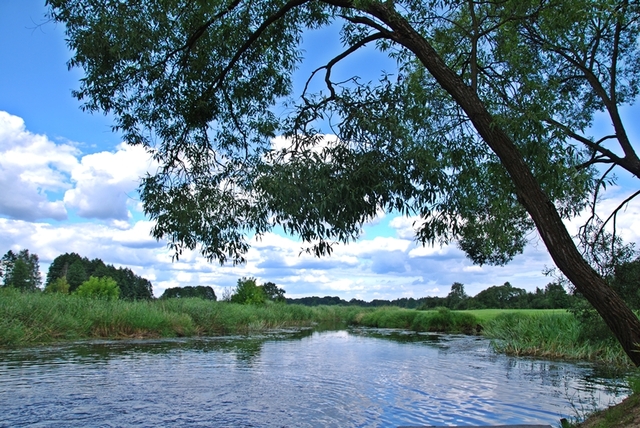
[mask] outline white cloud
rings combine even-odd
[[[75,183],[75,187],[66,191],[64,201],[67,206],[76,208],[79,216],[87,218],[126,220],[130,217],[128,206],[138,207],[138,201],[135,197],[140,178],[156,166],[150,159],[150,155],[140,146],[131,146],[123,143],[117,147],[117,152],[101,152],[84,156],[80,164],[72,171],[71,180]]]
[[[0,235],[1,251],[27,249],[39,255],[43,262],[42,269],[46,275],[47,264],[60,254],[74,252],[91,259],[100,258],[106,263],[130,268],[136,273],[152,281],[155,295],[160,296],[166,288],[189,285],[210,285],[219,297],[225,288],[234,286],[240,277],[256,277],[260,283],[271,281],[284,288],[290,297],[337,295],[344,299],[394,299],[404,296],[420,297],[428,295],[446,296],[453,282],[464,283],[467,294],[474,295],[487,287],[506,283],[532,291],[552,280],[541,275],[542,269],[553,265],[543,244],[537,239],[505,267],[474,266],[455,245],[424,247],[414,241],[416,225],[422,221],[417,217],[395,217],[366,226],[366,233],[356,243],[336,245],[330,257],[317,258],[301,251],[303,244],[297,239],[274,232],[250,240],[252,247],[246,255],[247,263],[241,266],[221,266],[215,262],[209,263],[196,251],[186,251],[174,262],[164,242],[158,242],[148,234],[154,224],[142,216],[135,191],[140,176],[155,166],[141,148],[121,144],[113,150],[83,156],[72,144],[56,144],[45,137],[28,132],[21,118],[0,112]],[[618,232],[627,240],[640,242],[640,203],[635,201],[618,217]],[[626,196],[620,189],[611,187],[601,205],[603,212],[609,212]],[[93,221],[64,220],[67,209]],[[49,218],[61,221],[48,223],[38,220]],[[574,229],[580,218],[571,223]]]
[[[65,190],[70,187],[68,176],[78,163],[76,156],[80,153],[75,147],[65,144],[56,144],[43,135],[34,134],[26,130],[23,119],[0,110],[0,215],[32,221],[49,218],[61,220],[67,219],[67,212],[62,201],[48,200],[48,194]]]

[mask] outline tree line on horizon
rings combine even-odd
[[[464,285],[458,282],[452,284],[450,293],[445,297],[430,296],[418,298],[401,298],[392,300],[376,299],[369,302],[354,298],[348,301],[337,296],[286,298],[286,302],[290,304],[299,304],[309,306],[334,305],[372,307],[395,306],[411,309],[434,309],[440,307],[445,307],[454,310],[479,309],[577,309],[583,311],[591,306],[586,305],[584,297],[576,290],[572,288],[568,292],[559,281],[550,283],[543,289],[536,287],[535,291],[529,292],[524,289],[512,286],[508,281],[502,285],[488,287],[474,296],[467,295],[464,289]],[[632,309],[640,310],[640,257],[633,260],[624,262],[617,265],[612,269],[612,273],[606,277],[608,283]]]
[[[50,265],[47,273],[43,291],[48,292],[76,293],[82,295],[97,295],[112,298],[119,298],[131,300],[144,300],[153,298],[152,283],[148,280],[137,275],[129,268],[117,268],[97,258],[92,260],[75,253],[65,253],[55,258]],[[37,254],[31,254],[27,248],[16,252],[9,250],[0,260],[0,275],[3,287],[10,287],[25,291],[39,291],[42,281]]]
[[[337,296],[311,296],[299,298],[285,298],[286,291],[270,281],[258,286],[256,278],[238,278],[236,287],[224,291],[221,301],[245,304],[262,304],[268,301],[309,306],[332,305],[371,307],[394,306],[410,309],[419,309],[423,310],[444,307],[454,310],[477,309],[569,309],[583,306],[584,298],[574,289],[567,290],[559,281],[549,283],[544,289],[538,288],[532,292],[513,286],[507,281],[502,285],[491,286],[474,296],[468,296],[462,283],[454,282],[447,297],[428,296],[419,298],[377,299],[369,301],[353,298],[347,301]],[[55,258],[47,271],[44,292],[59,292],[83,294],[77,291],[84,284],[93,289],[93,294],[132,300],[154,299],[151,281],[136,275],[130,268],[119,268],[106,264],[99,258],[91,260],[76,253],[65,253]],[[3,280],[2,286],[15,288],[25,291],[38,291],[42,283],[39,267],[39,256],[24,249],[17,252],[10,250],[0,259],[0,276]],[[640,309],[640,257],[615,265],[607,279],[608,283],[632,309]],[[211,286],[198,285],[167,288],[159,299],[195,297],[214,301],[218,299]]]
[[[498,286],[491,286],[474,296],[467,295],[462,284],[456,281],[451,287],[451,291],[446,297],[428,296],[418,298],[406,297],[391,300],[381,299],[375,299],[368,302],[360,299],[353,298],[347,301],[337,296],[327,296],[321,297],[315,296],[291,299],[287,299],[288,304],[300,304],[308,306],[331,305],[373,307],[394,306],[410,309],[428,310],[443,307],[454,310],[481,309],[565,309],[570,308],[575,297],[567,292],[562,285],[555,283],[550,283],[543,289],[538,288],[533,292],[528,292],[524,289],[512,286],[508,281]]]

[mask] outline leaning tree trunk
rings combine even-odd
[[[634,364],[640,367],[640,320],[617,294],[583,258],[566,228],[556,208],[542,189],[511,138],[497,125],[474,90],[470,87],[446,65],[427,40],[417,33],[405,19],[394,11],[392,6],[387,3],[371,2],[366,6],[367,11],[388,25],[392,32],[388,36],[412,51],[438,82],[455,100],[464,110],[483,139],[500,159],[515,185],[517,196],[533,220],[552,258],[557,266],[600,314]]]

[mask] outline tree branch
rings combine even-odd
[[[267,18],[260,26],[239,49],[219,75],[214,79],[212,87],[213,88],[217,87],[222,84],[227,75],[253,43],[257,41],[265,30],[271,25],[286,15],[291,10],[295,8],[311,1],[312,0],[290,0],[275,13]]]
[[[632,200],[638,196],[640,195],[640,190],[638,190],[628,197],[622,202],[617,207],[602,224],[596,235],[596,238],[603,232],[604,228],[609,221],[613,218],[616,217],[618,212],[627,204]],[[615,220],[614,222],[614,228],[615,226]]]
[[[625,162],[623,158],[621,158],[611,151],[601,146],[600,143],[608,139],[617,138],[617,135],[611,136],[606,136],[595,142],[592,141],[585,137],[574,132],[567,126],[553,119],[549,118],[544,121],[560,129],[572,138],[587,146],[593,150],[609,158],[618,165],[622,166]]]

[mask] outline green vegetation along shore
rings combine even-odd
[[[586,325],[571,313],[563,310],[480,310],[454,311],[444,308],[424,311],[394,307],[366,308],[354,306],[318,306],[314,307],[268,302],[261,305],[246,305],[192,298],[133,301],[99,299],[53,293],[24,293],[6,288],[0,290],[0,346],[7,347],[91,338],[161,337],[243,334],[281,328],[301,328],[323,325],[335,327],[358,326],[380,328],[398,328],[421,332],[443,332],[473,334],[482,334],[492,340],[496,350],[512,355],[593,361],[620,366],[630,366],[630,362],[616,341],[610,337],[595,338],[586,333],[594,330],[593,322]]]
[[[270,302],[260,305],[247,305],[194,298],[182,298],[134,301],[100,299],[55,293],[27,293],[5,288],[0,290],[0,347],[11,347],[96,338],[130,338],[227,335],[257,333],[275,329],[311,327],[321,325],[336,328],[351,326],[406,329],[418,332],[443,332],[481,334],[490,339],[498,352],[521,356],[534,356],[558,359],[586,360],[630,369],[631,362],[616,341],[610,337],[597,339],[584,332],[594,330],[592,323],[585,325],[579,318],[564,310],[480,310],[452,311],[446,308],[424,311],[394,307],[368,308],[353,306],[308,306]],[[599,424],[583,425],[590,427],[624,427],[617,415],[628,419],[629,414],[640,414],[640,401],[635,393],[624,404],[632,409],[611,409],[612,415],[601,412],[596,415]]]

